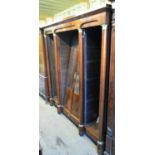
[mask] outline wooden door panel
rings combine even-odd
[[[65,96],[66,100],[65,98],[65,105],[64,103],[65,108],[67,108],[70,112],[71,110],[72,98],[73,94],[73,90],[69,88],[66,88],[66,98]]]

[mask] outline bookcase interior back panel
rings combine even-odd
[[[85,36],[84,47],[84,104],[85,108],[84,112],[85,116],[85,124],[90,123],[97,120],[99,111],[99,95],[100,77],[100,72],[101,54],[101,27],[91,27],[93,28],[89,28],[85,29],[84,36]]]

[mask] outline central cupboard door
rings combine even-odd
[[[74,117],[74,119],[78,120],[79,114],[79,84],[78,57],[78,31],[70,31],[66,32],[63,32],[58,34],[59,38],[59,42],[60,60],[60,80],[61,100],[64,107],[65,112],[66,112],[71,116],[69,117]]]

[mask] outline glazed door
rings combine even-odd
[[[76,30],[72,31],[68,31],[66,32],[58,33],[59,41],[59,46],[58,50],[60,54],[60,58],[59,62],[60,65],[59,70],[60,84],[61,104],[63,104],[64,108],[64,111],[70,116],[77,122],[78,122],[79,114],[79,74],[78,55],[78,31]]]
[[[65,104],[66,90],[67,83],[66,85],[68,68],[70,55],[70,41],[71,43],[70,39],[70,35],[65,32],[66,33],[61,33],[57,34],[59,42],[59,47],[57,48],[59,53],[59,65],[58,69],[59,75],[60,82],[59,80],[60,86],[60,100],[61,104],[65,106],[69,106]]]
[[[66,91],[65,106],[69,112],[76,116],[77,117],[79,117],[79,78],[78,63],[78,40],[77,35],[73,35],[71,44],[71,48],[69,62],[68,68],[67,81]]]

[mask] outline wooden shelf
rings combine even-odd
[[[86,132],[88,135],[89,136],[96,142],[97,142],[99,133],[98,126],[99,125],[95,122],[86,126]]]

